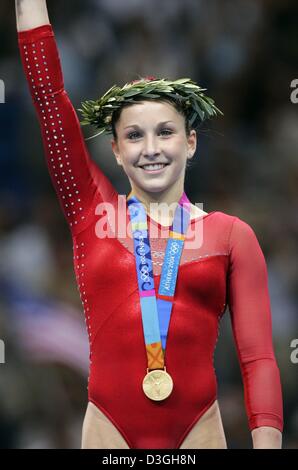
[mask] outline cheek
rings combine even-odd
[[[169,143],[168,148],[175,152],[175,151],[181,153],[181,151],[187,150],[187,147],[185,139],[181,137],[176,137],[178,138],[172,139]]]
[[[136,157],[135,159],[136,152],[129,148],[124,145],[123,147],[122,145],[120,152],[120,156],[122,163],[123,166],[126,167],[132,165],[135,161]]]
[[[126,152],[125,154],[122,154],[122,166],[124,170],[127,175],[132,175],[136,170],[136,166],[135,168],[137,157],[136,159],[136,154],[131,152],[130,153]]]
[[[139,151],[139,147],[136,145],[126,145],[124,144],[121,149],[121,154],[125,160],[125,161],[129,162],[133,161],[133,160],[138,153]]]

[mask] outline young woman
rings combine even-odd
[[[60,63],[53,32],[49,20],[45,0],[16,0],[17,25],[21,55],[32,98],[38,114],[49,171],[73,238],[74,267],[84,310],[90,343],[90,369],[88,389],[88,404],[83,426],[82,448],[227,448],[216,392],[216,380],[213,365],[213,355],[218,333],[219,322],[228,304],[244,383],[246,407],[254,448],[280,448],[283,422],[280,379],[272,345],[270,306],[265,259],[252,228],[239,218],[217,211],[207,213],[190,203],[184,191],[185,170],[196,149],[196,133],[192,125],[194,121],[177,100],[173,99],[173,90],[191,98],[186,104],[194,116],[203,118],[210,111],[203,94],[188,92],[199,89],[185,80],[166,83],[151,77],[117,88],[112,88],[97,102],[86,102],[83,106],[85,121],[95,124],[99,129],[113,132],[112,149],[117,161],[129,179],[132,191],[125,199],[123,219],[116,218],[124,208],[116,191],[108,179],[91,159],[86,148],[77,116],[64,89]],[[166,204],[171,210],[161,215],[153,203]],[[200,243],[191,244],[189,240],[199,234],[204,233]],[[157,231],[156,236],[147,237],[152,227]],[[108,227],[106,236],[102,236],[104,227]],[[119,233],[124,224],[127,232]]]

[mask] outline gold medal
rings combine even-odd
[[[170,375],[164,370],[158,369],[148,372],[147,368],[147,373],[143,381],[143,390],[146,396],[152,400],[157,401],[161,401],[167,398],[171,394],[173,387],[173,381]]]

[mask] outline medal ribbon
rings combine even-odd
[[[170,321],[178,271],[181,256],[183,249],[185,236],[189,225],[191,204],[184,191],[181,197],[176,208],[173,221],[169,233],[158,293],[158,298],[156,298],[156,292],[154,284],[153,269],[149,236],[148,237],[147,214],[143,205],[135,195],[131,192],[127,198],[128,207],[130,216],[131,226],[134,242],[134,251],[138,281],[139,295],[141,308],[143,328],[147,357],[148,369],[164,369],[164,360],[168,330]]]

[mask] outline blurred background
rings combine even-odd
[[[201,202],[205,211],[219,210],[241,218],[254,228],[267,262],[273,325],[273,340],[283,388],[285,426],[283,448],[298,448],[298,365],[291,362],[291,341],[298,337],[297,305],[298,301],[297,250],[298,220],[297,210],[298,188],[298,105],[291,102],[291,81],[298,78],[298,1],[220,0],[64,0],[52,0],[48,2],[50,18],[56,35],[62,63],[66,88],[75,107],[79,109],[82,99],[95,99],[114,84],[120,84],[149,74],[172,79],[190,77],[205,87],[225,116],[199,130],[195,163],[186,175],[186,190],[192,202]],[[5,344],[5,363],[0,364],[0,448],[80,448],[82,422],[87,405],[88,345],[82,306],[73,271],[71,237],[51,184],[44,159],[39,127],[24,77],[18,52],[13,1],[0,0],[0,78],[5,82],[5,103],[0,106],[0,338]],[[218,382],[218,397],[229,448],[252,448],[252,443],[245,412],[242,383],[228,311],[222,321],[214,359]],[[121,194],[128,193],[128,180],[112,156],[109,136],[89,141],[88,145],[92,156]]]

